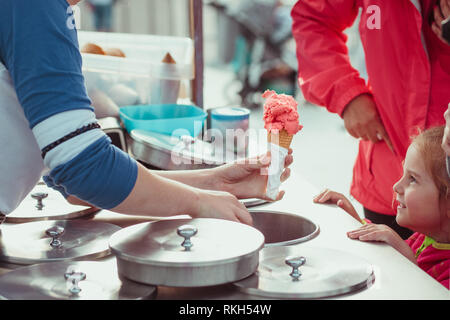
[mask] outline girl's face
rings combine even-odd
[[[439,191],[434,182],[431,176],[426,170],[425,163],[420,153],[413,143],[408,149],[404,163],[403,170],[403,177],[393,186],[396,193],[396,199],[398,203],[396,221],[400,225],[421,233],[430,234],[440,229],[441,219],[439,196]]]

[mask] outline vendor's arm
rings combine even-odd
[[[125,200],[111,210],[115,212],[132,214],[136,215],[169,216],[183,214],[189,214],[194,217],[222,218],[234,221],[252,224],[252,219],[244,205],[239,202],[236,197],[229,193],[217,191],[203,190],[186,185],[179,182],[161,177],[152,173],[143,166],[138,163],[138,177],[134,188]]]
[[[229,192],[240,199],[249,198],[259,198],[266,199],[265,190],[267,183],[267,168],[270,163],[270,151],[267,154],[241,160],[212,169],[207,169],[191,171],[154,171],[155,174],[199,188],[203,189]],[[292,149],[290,148],[285,159],[285,168],[279,180],[283,182],[289,178],[290,174],[290,170],[289,166],[293,163]],[[277,199],[280,200],[285,192],[280,192]]]
[[[85,89],[81,66],[81,60],[76,33],[67,10],[68,4],[66,0],[4,0],[0,14],[0,57],[11,75],[19,101],[23,108],[31,129],[41,150],[58,140],[79,129],[97,121]],[[44,163],[50,170],[48,179],[54,187],[63,190],[66,195],[78,198],[97,207],[123,213],[162,216],[180,214],[189,214],[193,216],[213,216],[246,222],[251,221],[251,217],[243,205],[231,194],[196,189],[155,175],[141,166],[127,154],[112,145],[110,139],[98,128],[87,131],[61,143],[45,154]]]

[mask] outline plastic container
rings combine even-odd
[[[151,66],[151,75],[157,78],[177,80],[194,78],[193,58],[194,56],[194,47],[192,39],[186,37],[164,36],[137,34],[78,31],[78,39],[80,50],[86,43],[93,43],[103,48],[118,48],[124,52],[125,56],[129,59],[143,61],[147,63]],[[172,68],[168,69],[162,61],[164,57],[168,51],[177,63]]]
[[[137,129],[171,135],[179,137],[183,135],[189,135],[196,138],[202,131],[207,114],[200,108],[193,105],[171,104],[164,104],[162,105],[144,105],[128,106],[120,108],[119,114],[125,126],[126,130],[130,133],[132,130]]]
[[[248,109],[240,107],[223,107],[210,110],[211,120],[211,129],[219,130],[222,136],[223,140],[222,140],[226,150],[232,151],[236,153],[246,153],[248,148],[248,135],[246,134],[249,127],[249,120],[250,112]],[[226,135],[235,137],[231,140]]]
[[[109,56],[105,56],[93,54],[82,54],[83,64],[83,73],[88,94],[91,100],[97,100],[93,97],[99,93],[105,95],[115,103],[118,107],[148,103],[150,96],[152,79],[150,65],[142,63],[136,60]]]
[[[83,73],[89,96],[98,91],[112,99],[115,104],[119,107],[130,105],[168,103],[176,103],[180,89],[179,83],[183,81],[186,87],[190,87],[189,80],[194,78],[193,61],[194,50],[192,39],[180,37],[95,32],[79,31],[78,36],[80,50],[88,43],[93,43],[105,49],[110,48],[118,48],[125,54],[125,58],[121,57],[82,53],[83,65]],[[162,61],[168,52],[177,63],[173,64],[162,63]]]

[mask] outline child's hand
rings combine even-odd
[[[389,227],[385,225],[381,224],[366,224],[356,230],[351,231],[347,233],[347,236],[352,239],[357,239],[361,241],[379,241],[387,243],[411,261],[417,264],[416,258],[414,253],[406,242],[393,230]]]
[[[382,224],[366,224],[358,229],[351,231],[347,233],[348,237],[352,239],[358,239],[362,241],[380,241],[385,242],[393,246],[393,240],[396,239],[396,232],[387,226]]]
[[[313,202],[318,203],[330,203],[335,204],[348,213],[354,218],[360,222],[362,223],[362,221],[359,216],[355,209],[349,200],[343,195],[334,191],[327,189],[325,189],[325,190],[315,197],[314,196]]]

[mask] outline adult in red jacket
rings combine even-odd
[[[450,7],[449,0],[398,0],[394,1],[376,0],[300,0],[294,6],[291,13],[293,20],[293,34],[297,44],[297,53],[299,68],[299,84],[306,99],[315,104],[325,107],[343,118],[347,131],[356,138],[360,138],[358,155],[354,167],[350,194],[363,205],[366,218],[375,222],[389,225],[405,239],[412,233],[398,226],[395,221],[396,208],[393,208],[393,185],[402,175],[402,163],[411,137],[419,130],[444,124],[444,113],[450,100],[450,46],[440,38],[440,22],[449,16]],[[369,83],[364,81],[350,63],[346,43],[347,36],[342,32],[354,23],[360,8],[362,9],[359,30],[364,49]]]

